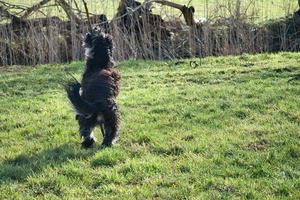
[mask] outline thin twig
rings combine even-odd
[[[43,0],[39,2],[40,3],[35,4],[31,7],[27,9],[23,15],[22,17],[21,15],[21,19],[25,19],[26,18],[32,14],[32,12],[39,10],[43,5],[47,4],[50,0]]]
[[[59,5],[63,8],[66,13],[71,21],[74,20],[77,24],[81,24],[82,21],[77,17],[73,11],[72,7],[64,0],[56,0],[56,1],[58,4]]]
[[[87,17],[88,23],[89,31],[92,31],[91,20],[90,22],[89,12],[87,6],[87,2],[86,4],[85,0],[82,0],[82,1],[84,5]]]
[[[80,18],[82,19],[81,11],[78,5],[76,0],[74,0],[74,3],[77,11]]]

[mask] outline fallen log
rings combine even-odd
[[[164,5],[177,9],[179,9],[182,13],[184,17],[185,21],[188,26],[193,26],[195,23],[194,18],[195,8],[192,6],[188,7],[185,5],[183,5],[176,3],[164,0],[149,0],[144,2],[146,3],[144,4],[158,3],[162,5]]]

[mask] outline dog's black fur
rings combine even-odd
[[[66,86],[66,91],[70,100],[76,111],[76,120],[78,121],[80,129],[80,136],[83,138],[82,147],[91,147],[95,141],[95,138],[92,133],[93,130],[97,125],[101,127],[104,139],[103,140],[102,145],[109,146],[115,144],[119,136],[120,118],[120,114],[118,106],[116,103],[116,98],[119,92],[120,80],[120,76],[118,71],[115,67],[112,57],[113,45],[111,36],[96,30],[92,30],[94,31],[87,33],[84,42],[86,61],[85,70],[83,74],[81,84],[74,80],[69,82]]]

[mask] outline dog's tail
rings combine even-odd
[[[81,98],[80,93],[81,84],[75,79],[70,81],[65,84],[65,89],[67,93],[69,99],[76,111],[77,112],[80,114],[85,115],[90,115],[94,113],[97,109],[96,110],[96,105],[93,104],[88,102]]]

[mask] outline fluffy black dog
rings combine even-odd
[[[83,140],[82,145],[84,147],[91,147],[95,142],[95,138],[92,133],[93,130],[97,125],[100,126],[104,137],[102,145],[109,146],[115,144],[119,136],[120,118],[120,114],[118,106],[116,103],[116,98],[119,92],[120,80],[120,76],[118,70],[114,67],[114,63],[112,57],[113,45],[111,36],[96,30],[94,30],[86,34],[83,45],[85,49],[86,64],[84,73],[83,74],[81,84],[75,80],[69,82],[66,86],[66,91],[70,100],[76,111],[76,120],[78,121],[80,129],[80,135]]]

